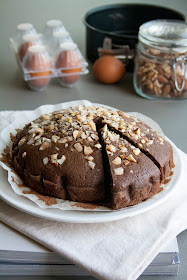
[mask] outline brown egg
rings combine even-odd
[[[81,58],[79,54],[76,50],[76,44],[69,42],[61,45],[61,51],[57,57],[56,61],[55,66],[57,69],[62,68],[61,73],[65,75],[58,78],[65,84],[70,85],[71,85],[75,83],[79,78],[80,77],[80,73],[82,70],[81,64],[82,62]],[[68,48],[69,46],[69,49],[65,49]]]
[[[18,52],[18,56],[21,62],[23,61],[23,59],[27,52],[30,46],[37,44],[34,42],[26,42],[22,44],[21,45],[19,48]]]
[[[35,33],[37,34],[32,34],[32,33],[30,34],[25,34],[22,38],[22,42],[19,47],[18,52],[18,56],[21,62],[23,61],[23,59],[27,52],[30,46],[38,44],[41,44],[41,39],[40,41],[41,35],[42,34]]]
[[[115,83],[121,80],[125,73],[125,67],[123,63],[118,59],[113,56],[110,56],[108,55],[106,56],[101,57],[97,60],[96,60],[93,66],[93,71],[94,75],[98,81],[99,81],[106,84],[110,84]]]
[[[44,46],[39,45],[35,45],[30,47],[27,54],[24,59],[24,68],[28,71],[31,78],[35,78],[28,81],[29,86],[32,88],[37,89],[41,89],[47,85],[50,80],[50,76],[52,72],[52,66],[50,58],[47,52],[46,51]],[[44,78],[39,78],[42,77]]]

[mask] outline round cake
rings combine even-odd
[[[79,105],[78,107],[65,109],[42,115],[37,119],[26,125],[22,130],[17,133],[12,149],[12,163],[15,170],[26,184],[33,189],[43,195],[79,202],[97,203],[101,205],[106,205],[114,209],[118,209],[136,204],[156,194],[162,190],[161,184],[165,182],[173,167],[173,151],[171,145],[143,122],[125,113],[103,107],[87,107]]]

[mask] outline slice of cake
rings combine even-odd
[[[119,134],[109,131],[107,125],[106,125],[100,130],[101,136],[100,136],[105,148],[105,166],[109,166],[106,171],[106,175],[110,179],[108,183],[109,200],[113,209],[123,208],[127,206],[134,205],[150,197],[160,191],[160,171],[158,167],[143,153],[137,148],[119,136]]]
[[[160,136],[147,125],[141,121],[131,116],[120,111],[118,111],[118,122],[112,122],[108,124],[111,129],[115,132],[118,133],[130,143],[141,150],[145,154],[158,166],[161,172],[161,182],[163,183],[166,179],[171,173],[171,169],[174,167],[173,158],[173,150],[170,144]],[[103,120],[104,123],[107,120]],[[107,122],[108,123],[108,119]]]

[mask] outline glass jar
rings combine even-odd
[[[137,93],[142,96],[151,99],[180,99],[187,98],[187,23],[181,21],[167,20],[153,20],[155,21],[150,21],[140,26],[138,37],[139,41],[137,46],[137,50],[135,60],[134,83],[134,87]]]

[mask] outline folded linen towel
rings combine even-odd
[[[99,279],[112,280],[136,280],[159,252],[161,247],[168,241],[187,228],[187,184],[186,186],[187,176],[185,170],[187,166],[187,155],[180,151],[179,152],[182,158],[182,173],[177,187],[169,197],[163,203],[151,210],[138,215],[113,222],[89,224],[84,224],[62,223],[47,220],[35,217],[17,210],[0,200],[0,220],[5,223],[61,255],[77,265],[88,271],[94,276]],[[22,112],[11,112],[5,111],[0,113],[0,129],[3,129],[8,123],[12,122],[13,118]]]

